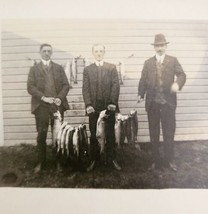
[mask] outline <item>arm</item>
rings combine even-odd
[[[66,97],[69,91],[69,83],[66,75],[65,72],[61,66],[60,67],[60,75],[62,86],[62,87],[57,96],[57,98],[61,99],[62,100]]]
[[[83,72],[83,80],[82,91],[83,97],[86,107],[93,105],[91,103],[90,88],[90,83],[89,79],[88,72],[86,69],[86,67]]]
[[[27,83],[27,89],[28,93],[34,97],[38,100],[40,101],[43,96],[44,96],[43,92],[42,92],[37,88],[36,83],[37,80],[35,79],[34,72],[35,72],[34,67],[32,67],[29,72]]]
[[[176,83],[178,84],[179,88],[180,91],[184,85],[186,81],[186,75],[183,70],[180,64],[176,58],[175,60],[175,75],[177,76]]]

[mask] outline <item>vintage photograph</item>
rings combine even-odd
[[[208,184],[208,71],[208,54],[207,50],[208,38],[208,20],[168,20],[114,19],[110,20],[102,19],[66,19],[3,19],[1,33],[1,72],[2,98],[0,103],[3,117],[0,131],[2,137],[0,151],[0,183],[1,187],[106,189],[208,189]]]

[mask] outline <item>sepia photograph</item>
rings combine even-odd
[[[78,15],[74,17],[61,16],[49,17],[41,12],[33,17],[26,17],[20,13],[18,18],[6,15],[1,20],[1,87],[0,112],[1,118],[0,127],[0,190],[19,191],[35,191],[34,197],[38,198],[42,191],[54,196],[65,193],[69,190],[71,195],[86,197],[86,191],[96,200],[95,190],[100,196],[105,192],[106,196],[121,193],[133,199],[136,190],[141,197],[158,192],[156,198],[164,195],[171,198],[180,194],[189,195],[189,190],[207,190],[208,186],[208,52],[208,19],[192,17],[176,17],[176,12],[165,18],[161,16],[140,17],[128,15],[124,16],[107,16],[104,8],[102,15],[97,17],[94,13],[85,17]],[[113,213],[124,213],[124,210],[115,209]],[[97,204],[103,200],[97,196]],[[165,213],[169,210],[167,206]]]

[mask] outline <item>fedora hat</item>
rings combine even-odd
[[[156,34],[155,37],[154,43],[151,44],[154,45],[160,45],[167,44],[170,42],[167,42],[165,36],[162,34]]]

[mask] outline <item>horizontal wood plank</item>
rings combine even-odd
[[[29,70],[33,63],[33,59],[40,61],[39,50],[40,43],[47,42],[53,44],[53,60],[58,63],[64,66],[68,60],[81,55],[81,59],[78,62],[78,84],[71,83],[72,88],[67,95],[68,102],[71,110],[65,112],[65,120],[75,125],[85,122],[89,132],[88,122],[88,118],[85,114],[85,107],[82,96],[83,58],[87,58],[90,62],[94,61],[91,51],[92,44],[97,43],[101,43],[105,44],[106,48],[105,60],[118,66],[119,61],[123,61],[125,65],[125,70],[124,83],[121,87],[119,101],[120,110],[122,114],[128,114],[131,109],[137,109],[139,122],[138,138],[139,142],[149,142],[149,134],[147,116],[145,109],[144,103],[136,104],[138,85],[141,73],[145,60],[154,55],[154,48],[151,44],[154,39],[154,35],[159,32],[163,32],[170,42],[166,53],[177,57],[187,75],[187,81],[182,91],[177,94],[178,100],[178,106],[176,112],[176,140],[199,140],[208,139],[208,135],[206,130],[208,130],[208,84],[208,28],[207,21],[160,21],[150,20],[146,21],[132,20],[121,21],[117,20],[88,20],[83,23],[79,20],[41,20],[4,20],[2,24],[2,85],[4,126],[5,138],[5,145],[13,145],[23,143],[29,143],[36,144],[36,131],[34,115],[31,114],[31,96],[27,91],[27,79]],[[51,142],[49,133],[48,142]]]

